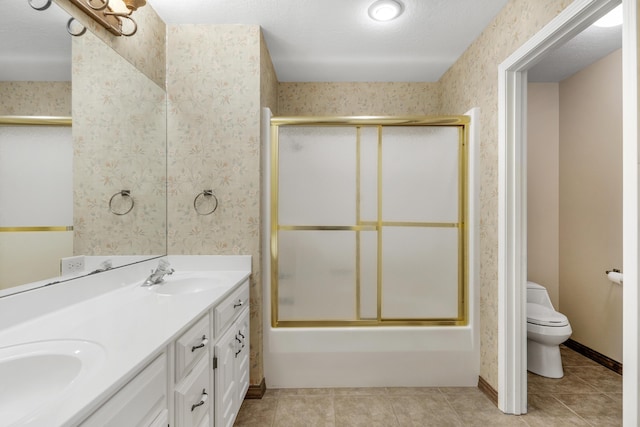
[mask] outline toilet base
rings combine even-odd
[[[527,339],[527,369],[531,372],[549,378],[561,378],[564,376],[560,352],[559,345],[544,345],[538,342]]]

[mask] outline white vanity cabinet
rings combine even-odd
[[[210,409],[213,392],[211,381],[210,354],[211,329],[210,316],[208,312],[188,328],[175,342],[175,373],[174,402],[175,426],[186,427],[212,426]]]
[[[167,358],[164,351],[152,362],[123,387],[95,412],[81,423],[80,427],[105,427],[140,426],[163,427],[168,424],[167,377]]]
[[[249,280],[246,279],[221,301],[213,302],[210,308],[191,322],[144,368],[91,415],[81,423],[82,427],[104,426],[199,427],[232,427],[249,385]]]
[[[216,328],[216,342],[214,347],[215,375],[215,392],[214,415],[216,427],[231,427],[233,424],[249,386],[249,311],[248,306],[249,286],[247,281],[233,294],[218,306],[214,310],[216,320],[221,319],[225,321],[225,328]]]

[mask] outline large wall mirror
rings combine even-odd
[[[6,5],[0,17],[0,297],[31,288],[94,271],[91,261],[102,257],[110,258],[112,268],[166,254],[166,95],[164,90],[89,31],[80,37],[71,37],[65,30],[69,15],[54,4],[44,11],[35,11],[26,0],[17,0]],[[84,272],[60,276],[60,258],[85,255],[87,262]]]

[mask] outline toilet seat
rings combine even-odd
[[[567,326],[569,323],[566,316],[540,304],[531,303],[527,303],[527,322],[535,325],[551,327],[560,327]]]

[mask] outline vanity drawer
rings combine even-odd
[[[167,359],[164,352],[120,390],[95,412],[80,424],[81,427],[119,427],[127,425],[144,426],[158,426],[157,421],[166,419],[168,409],[167,394]]]
[[[215,333],[216,337],[220,336],[221,332],[225,330],[232,320],[241,312],[243,308],[249,306],[249,280],[247,279],[235,292],[215,307],[214,311],[215,321]]]
[[[211,339],[209,315],[207,313],[176,340],[175,350],[176,352],[176,382],[180,381],[190,371],[201,356],[208,353],[209,343]]]
[[[191,372],[175,390],[175,397],[176,425],[182,427],[196,427],[202,425],[203,418],[208,418],[209,410],[213,396],[210,388],[209,375],[209,362],[208,358],[202,358],[196,365]]]

